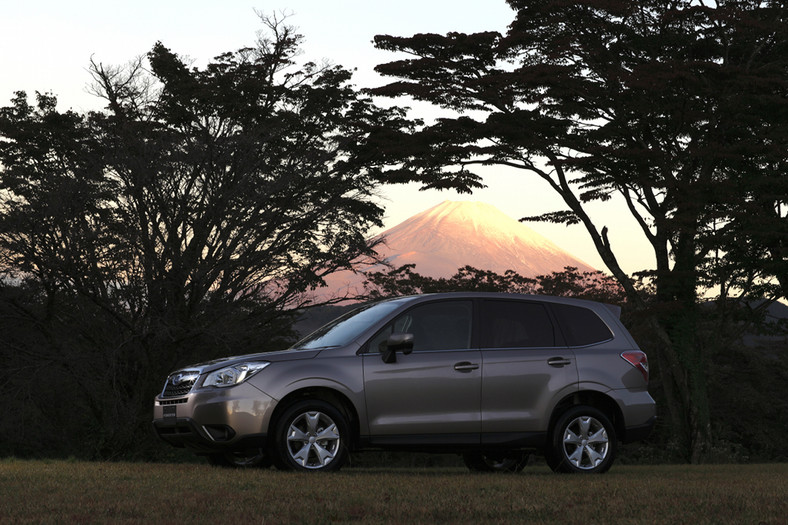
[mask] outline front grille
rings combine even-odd
[[[199,377],[199,371],[195,370],[184,370],[173,373],[168,377],[161,397],[165,398],[178,397],[188,394],[196,382]]]
[[[188,398],[182,398],[180,399],[172,399],[159,401],[159,405],[162,406],[174,405],[187,403],[188,402]]]

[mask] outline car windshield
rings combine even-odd
[[[400,297],[399,299],[387,300],[363,306],[348,313],[323,326],[294,345],[292,349],[311,349],[343,346],[349,344],[368,328],[397,308],[407,299]]]

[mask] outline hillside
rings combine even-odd
[[[538,233],[489,204],[480,202],[459,202],[447,201],[413,216],[378,235],[384,241],[377,252],[390,266],[397,267],[414,263],[419,274],[431,277],[450,277],[461,267],[468,265],[502,274],[510,270],[526,277],[534,277],[562,270],[565,266],[573,266],[582,271],[594,271],[591,267]],[[340,272],[326,279],[328,287],[319,291],[321,296],[358,292],[362,290],[363,276],[349,272]],[[381,265],[360,269],[364,271],[379,271],[385,268]]]

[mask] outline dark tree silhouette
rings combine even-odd
[[[712,440],[706,384],[705,353],[697,338],[699,292],[712,284],[785,296],[786,160],[788,146],[788,9],[777,1],[508,0],[516,15],[507,33],[421,34],[410,37],[376,36],[376,47],[406,54],[403,59],[376,67],[377,72],[400,79],[372,91],[392,98],[406,95],[457,112],[400,139],[397,147],[411,173],[400,177],[421,182],[427,187],[452,187],[469,192],[483,183],[472,171],[474,165],[502,165],[539,177],[564,199],[567,209],[530,219],[583,224],[608,269],[625,289],[630,303],[641,308],[661,371],[673,436],[691,461],[701,461]],[[586,204],[615,196],[623,199],[653,250],[656,301],[650,306],[616,257],[629,247],[611,245],[607,226],[594,223]],[[783,287],[759,286],[776,277]]]
[[[372,300],[403,295],[463,291],[516,293],[521,294],[541,294],[581,298],[621,306],[626,302],[626,296],[622,287],[610,276],[598,271],[590,272],[580,272],[577,268],[567,267],[560,271],[555,271],[548,275],[541,275],[534,278],[525,277],[511,270],[501,274],[487,270],[482,270],[469,266],[461,267],[451,278],[435,278],[422,275],[416,272],[415,264],[407,264],[400,267],[384,271],[369,272],[366,277],[365,287],[367,291],[367,298]]]
[[[263,18],[266,27],[253,47],[219,55],[203,68],[192,67],[161,43],[126,67],[112,67],[92,60],[93,91],[107,101],[106,111],[84,114],[58,111],[55,96],[40,93],[33,105],[21,91],[0,113],[0,266],[6,286],[25,280],[36,295],[6,303],[10,318],[17,316],[48,340],[46,345],[16,340],[16,349],[3,348],[5,362],[14,369],[50,366],[72,379],[68,392],[79,396],[74,405],[88,406],[107,443],[100,455],[114,454],[135,438],[129,427],[145,428],[152,398],[168,370],[187,361],[276,348],[288,333],[290,311],[305,304],[302,293],[320,285],[324,275],[373,256],[372,245],[365,237],[370,226],[380,225],[383,211],[371,198],[385,165],[381,150],[368,141],[372,129],[400,129],[400,110],[379,108],[350,84],[351,72],[337,65],[298,61],[301,36],[279,19]]]

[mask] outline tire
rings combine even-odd
[[[522,471],[528,461],[528,454],[521,452],[511,451],[489,452],[474,451],[462,454],[463,460],[468,469],[475,472],[487,472],[514,473]]]
[[[610,420],[604,413],[595,408],[587,406],[576,406],[571,408],[558,419],[552,433],[551,446],[546,452],[547,463],[555,472],[568,473],[602,473],[607,471],[613,463],[617,449],[617,445],[615,429]]]
[[[297,402],[285,410],[278,419],[275,427],[272,458],[276,467],[282,470],[315,471],[335,471],[340,469],[348,458],[349,428],[346,417],[333,405],[321,400],[305,400]]]
[[[269,468],[272,464],[271,460],[262,449],[253,449],[248,451],[236,452],[215,453],[208,455],[208,460],[212,465],[230,468]]]

